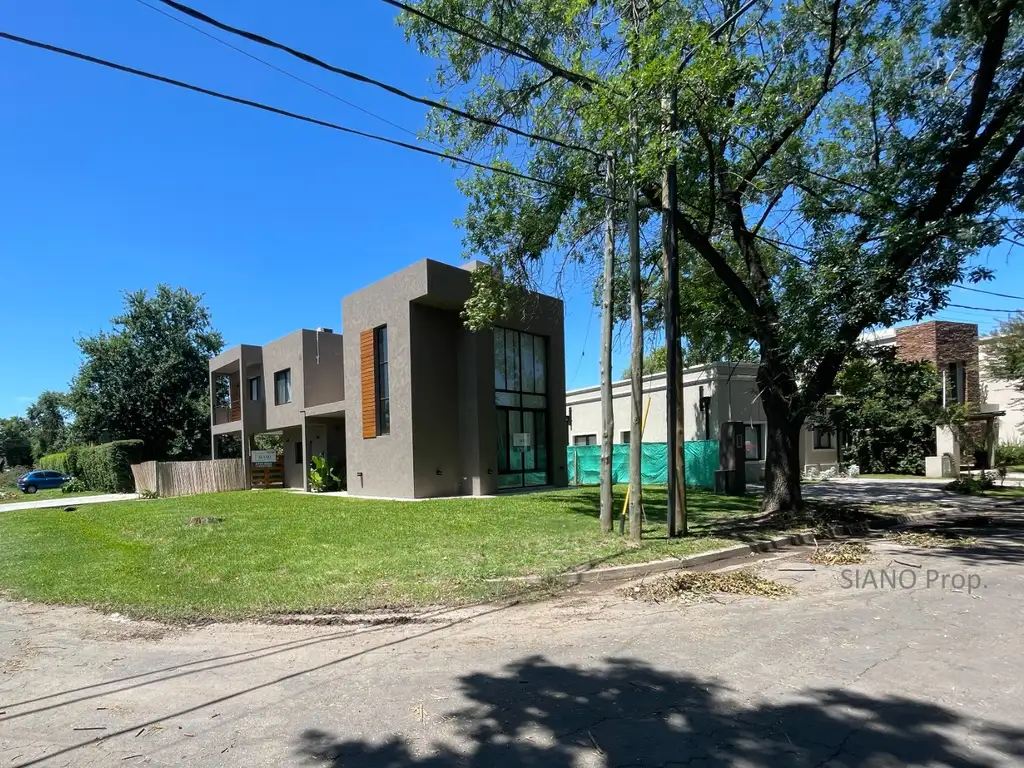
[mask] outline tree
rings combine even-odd
[[[35,459],[48,454],[60,451],[64,448],[67,435],[67,427],[65,415],[67,408],[67,399],[64,393],[49,390],[43,392],[28,409],[26,413],[30,428],[32,452]]]
[[[864,329],[927,315],[947,303],[950,284],[991,277],[990,270],[971,266],[970,257],[1002,240],[1024,200],[1020,152],[1024,145],[1024,38],[1020,0],[885,3],[859,0],[809,0],[802,2],[643,3],[470,0],[422,0],[402,21],[423,52],[439,60],[438,84],[460,95],[463,111],[491,118],[490,127],[453,114],[433,113],[432,135],[462,153],[484,154],[541,182],[483,171],[459,182],[469,202],[464,224],[467,249],[505,267],[507,278],[525,282],[552,266],[543,257],[558,250],[579,261],[595,258],[601,209],[593,152],[628,156],[630,114],[639,124],[640,152],[625,174],[638,179],[648,216],[673,209],[680,242],[680,270],[695,274],[715,299],[697,304],[699,324],[757,347],[758,382],[768,422],[764,511],[777,513],[801,505],[798,440],[803,424],[826,396]],[[665,131],[664,94],[677,94],[678,130]],[[665,200],[662,181],[670,161],[677,166],[677,199]],[[516,138],[493,127],[495,121],[561,141]],[[639,13],[645,19],[636,45],[624,44]]]
[[[182,288],[173,289],[161,283],[151,297],[145,290],[124,293],[124,312],[112,319],[113,330],[77,340],[84,358],[67,399],[75,414],[74,439],[80,442],[102,442],[118,439],[143,439],[145,459],[191,459],[210,454],[208,359],[222,350],[222,336],[212,328],[209,313],[200,296]]]
[[[32,464],[31,433],[31,426],[26,418],[18,416],[0,419],[0,467],[11,467]]]
[[[848,358],[836,380],[836,395],[824,399],[810,420],[814,425],[832,430],[837,438],[841,433],[849,438],[849,445],[843,449],[843,460],[856,463],[863,472],[880,473],[923,474],[925,457],[935,453],[935,426],[945,420],[940,398],[941,380],[934,366],[926,362],[910,362],[897,359],[895,349],[884,348],[855,354]]]
[[[709,355],[688,345],[684,345],[682,355],[682,365],[686,367],[708,364],[715,362],[757,362],[759,356],[748,344],[736,348],[732,353]],[[663,372],[667,369],[667,360],[666,347],[662,345],[654,348],[643,356],[643,374]],[[622,371],[622,379],[629,378],[630,374],[630,366]]]
[[[1018,314],[1000,323],[996,333],[988,344],[986,350],[986,373],[995,378],[1009,380],[1018,391],[1024,392],[1024,314]]]

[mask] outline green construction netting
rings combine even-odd
[[[714,473],[719,464],[719,441],[687,441],[685,445],[685,465],[687,485],[712,490],[714,486]],[[575,485],[598,485],[599,481],[601,445],[597,445],[567,446],[569,483]],[[641,445],[642,450],[641,475],[643,484],[667,484],[667,443],[645,443]],[[629,463],[629,444],[614,444],[613,448],[612,473],[614,483],[628,483]]]

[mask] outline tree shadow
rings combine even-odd
[[[1000,755],[1010,764],[1024,760],[1024,730],[970,719],[935,704],[896,695],[878,697],[836,688],[801,691],[779,703],[747,704],[720,682],[660,671],[642,663],[625,659],[608,659],[602,667],[586,668],[556,665],[542,657],[530,657],[508,665],[501,675],[471,674],[461,678],[461,692],[471,703],[441,719],[455,729],[453,741],[417,745],[396,735],[383,742],[341,738],[318,729],[302,733],[295,751],[308,763],[348,768],[393,766],[493,768],[599,766],[680,766],[768,768],[807,766],[850,768],[935,764],[959,768],[991,766]],[[969,732],[972,744],[961,741]]]

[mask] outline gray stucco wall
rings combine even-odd
[[[458,344],[462,327],[458,312],[415,303],[410,306],[411,345],[413,380],[412,393],[414,490],[416,497],[449,496],[472,492],[469,488],[462,490],[463,478],[459,423],[463,412],[476,410],[476,401],[464,401],[459,397]]]
[[[341,401],[345,399],[344,364],[344,344],[343,335],[329,332],[318,332],[314,330],[303,330],[302,335],[302,344],[304,388],[304,402],[306,407]]]
[[[303,368],[303,351],[302,336],[304,331],[298,330],[263,346],[263,366],[266,397],[266,430],[276,430],[301,424],[302,417],[304,385]],[[285,369],[291,369],[291,380],[292,402],[275,406],[275,373]]]
[[[410,297],[422,295],[426,288],[426,262],[419,262],[342,299],[343,318],[345,391],[352,394],[346,400],[346,426],[348,490],[352,495],[373,495],[411,498],[415,497],[412,432],[412,383],[410,317]],[[383,325],[388,327],[390,396],[390,434],[366,439],[362,435],[361,386],[359,345],[361,332]]]

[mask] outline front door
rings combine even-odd
[[[499,488],[503,489],[546,485],[549,481],[547,448],[548,440],[545,411],[516,408],[497,408]]]

